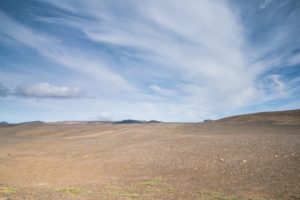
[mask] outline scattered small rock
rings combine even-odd
[[[223,162],[224,160],[225,159],[221,158],[218,160]]]
[[[243,163],[246,163],[248,161],[246,160],[242,160]]]

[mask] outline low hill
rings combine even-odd
[[[254,123],[265,124],[271,124],[292,125],[300,125],[300,109],[296,109],[298,110],[279,111],[269,112],[264,112],[249,114],[240,115],[228,117],[217,120],[217,122],[231,123],[236,124]]]

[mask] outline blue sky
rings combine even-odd
[[[167,121],[201,121],[208,118],[214,119],[230,115],[263,111],[294,109],[300,108],[300,1],[296,0],[185,0],[162,0],[158,1],[146,0],[110,0],[0,0],[0,121],[17,122],[37,120],[49,121],[72,120],[117,120],[129,118],[148,120],[153,119]]]

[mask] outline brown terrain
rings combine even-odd
[[[95,199],[148,199],[243,200],[300,199],[300,110],[293,111],[261,113],[231,117],[203,123],[147,123],[123,124],[76,122],[46,123],[28,123],[16,125],[2,124],[0,128],[0,199]]]

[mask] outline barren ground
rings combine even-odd
[[[123,124],[125,125],[77,123],[73,124],[28,124],[11,127],[0,127],[0,199],[170,199],[205,199],[226,200],[241,199],[289,199],[300,200],[300,126],[296,124],[248,123],[229,123],[221,122],[191,123]]]

